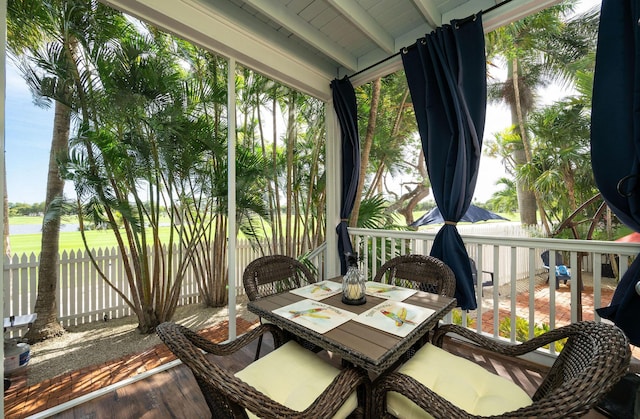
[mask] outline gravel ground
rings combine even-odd
[[[137,318],[133,316],[124,318],[69,327],[63,336],[31,345],[31,359],[27,368],[27,385],[32,385],[53,377],[89,366],[102,363],[128,354],[137,353],[161,343],[156,334],[142,335],[137,330]],[[224,308],[206,308],[198,304],[179,307],[172,321],[179,323],[196,330],[212,326],[219,322],[228,318],[228,310]],[[237,315],[251,321],[257,320],[256,316],[246,310],[246,301],[239,299],[236,308]]]

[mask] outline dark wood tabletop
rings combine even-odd
[[[420,291],[403,301],[406,303],[428,308],[436,311],[429,318],[421,323],[404,338],[367,325],[351,320],[323,334],[317,332],[274,313],[274,310],[302,300],[305,298],[289,292],[285,292],[249,302],[247,307],[250,311],[275,324],[283,329],[341,357],[345,360],[376,374],[380,374],[396,363],[405,352],[436,326],[439,321],[455,307],[456,299]],[[386,300],[368,295],[366,303],[358,306],[343,304],[340,293],[321,300],[322,303],[357,314],[362,313]]]

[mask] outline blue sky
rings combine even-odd
[[[53,118],[53,108],[47,109],[38,108],[34,105],[32,96],[23,80],[9,59],[7,59],[6,87],[5,143],[8,199],[12,202],[36,203],[45,201],[46,185],[49,152],[52,134]]]

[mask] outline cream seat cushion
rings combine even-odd
[[[296,411],[303,411],[323,392],[341,371],[321,359],[314,353],[302,347],[294,341],[289,342],[252,363],[234,375],[263,393],[270,398]],[[333,418],[346,418],[357,406],[357,397],[354,391]],[[251,412],[247,411],[249,417],[256,418]]]
[[[398,370],[402,373],[411,376],[439,395],[460,408],[472,414],[483,416],[497,415],[529,405],[533,402],[525,391],[511,381],[489,372],[482,367],[466,359],[453,355],[438,347],[428,343]],[[417,405],[398,393],[389,392],[387,398],[387,408],[390,413],[399,418],[432,418],[432,416],[421,409]]]

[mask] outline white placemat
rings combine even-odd
[[[306,286],[290,290],[291,293],[310,299],[318,301],[333,295],[340,293],[342,289],[342,285],[339,283],[331,281],[322,281],[316,283],[310,284]]]
[[[408,334],[416,327],[435,313],[435,310],[401,302],[399,301],[388,300],[379,304],[354,318],[355,321],[365,324],[401,337],[405,337]]]
[[[365,294],[381,298],[398,301],[403,301],[417,292],[418,291],[402,287],[381,283],[379,282],[367,281],[365,285],[366,285],[366,289]]]
[[[356,317],[355,314],[314,300],[306,299],[301,301],[273,310],[274,313],[322,334]]]

